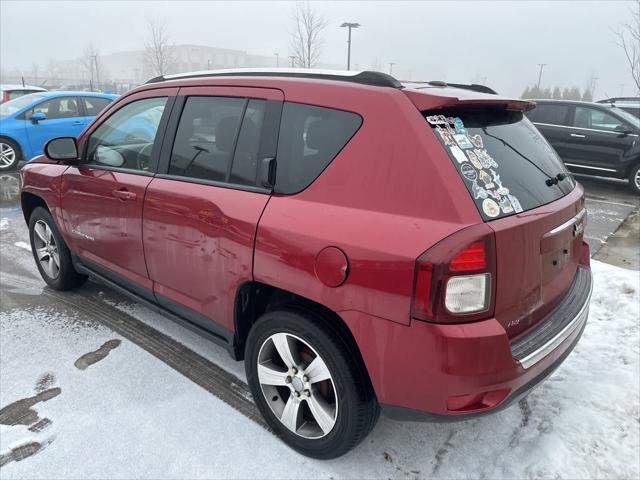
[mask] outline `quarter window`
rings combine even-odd
[[[86,162],[91,164],[135,170],[148,171],[157,130],[167,101],[167,96],[140,100],[129,103],[114,113],[101,124],[90,136],[88,142]]]
[[[278,145],[276,180],[276,186],[275,190],[279,193],[291,194],[301,191],[313,182],[338,154],[360,127],[362,120],[360,116],[354,113],[296,103],[284,103]]]

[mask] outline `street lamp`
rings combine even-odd
[[[276,66],[278,69],[279,65],[279,53],[274,53],[274,54],[276,58],[276,62],[277,64]]]
[[[351,31],[353,28],[357,28],[361,26],[359,23],[344,22],[340,27],[342,28],[347,26],[348,30],[348,49],[347,66],[347,70],[350,70],[350,62],[351,40]]]
[[[392,75],[393,67],[396,63],[394,62],[390,62],[388,63],[389,67],[389,74]]]

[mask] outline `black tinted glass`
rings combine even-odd
[[[543,123],[557,125],[567,125],[568,106],[559,104],[558,105],[552,104],[538,104],[534,109],[527,113],[527,117],[532,121],[538,123]]]
[[[296,103],[284,103],[282,118],[278,144],[276,182],[276,191],[280,193],[293,194],[304,189],[315,180],[346,144],[359,128],[362,122],[361,117],[354,113]]]
[[[266,101],[251,99],[248,104],[242,124],[235,151],[230,178],[229,182],[241,185],[255,186],[261,135],[265,115]]]
[[[498,111],[451,111],[435,116],[426,116],[437,138],[441,141],[460,175],[483,218],[487,220],[506,216],[535,208],[563,197],[574,188],[575,183],[553,149],[521,112]],[[547,186],[547,180],[553,179],[560,173],[567,177]]]
[[[222,182],[226,181],[246,101],[244,98],[222,97],[189,97],[182,112],[173,147],[170,164],[169,174]]]

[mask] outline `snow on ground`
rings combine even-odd
[[[588,326],[576,349],[555,374],[518,405],[491,416],[454,424],[422,424],[393,422],[383,418],[361,446],[338,460],[315,461],[296,454],[269,433],[132,342],[70,309],[39,306],[1,310],[0,337],[0,408],[24,399],[18,406],[36,412],[29,425],[0,425],[0,453],[6,463],[0,472],[2,478],[502,478],[638,478],[640,474],[640,302],[640,273],[593,262],[595,285]],[[225,351],[139,305],[123,302],[114,303],[105,289],[104,301],[146,322],[243,379],[243,364],[231,361]],[[15,255],[30,255],[16,247]],[[87,358],[100,359],[87,367]]]

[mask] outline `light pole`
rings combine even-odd
[[[279,53],[274,53],[274,54],[276,58],[276,67],[279,68]]]
[[[591,77],[591,89],[592,101],[595,101],[595,91],[597,80],[599,80],[599,77]]]
[[[548,64],[545,64],[541,63],[536,65],[539,66],[539,76],[537,85],[537,89],[540,90],[541,80],[543,68]]]
[[[209,59],[207,59],[207,70],[211,70],[211,60]]]
[[[297,58],[298,57],[294,55],[290,55],[289,57],[291,60],[291,66],[293,69],[295,61]]]
[[[344,22],[340,27],[342,28],[344,27],[348,28],[348,42],[347,40],[348,45],[347,66],[347,70],[350,70],[351,40],[351,31],[353,28],[357,28],[361,26],[359,23],[348,22]]]
[[[395,64],[395,62],[390,62],[388,63],[389,67],[389,74],[391,75],[392,73],[393,67]]]

